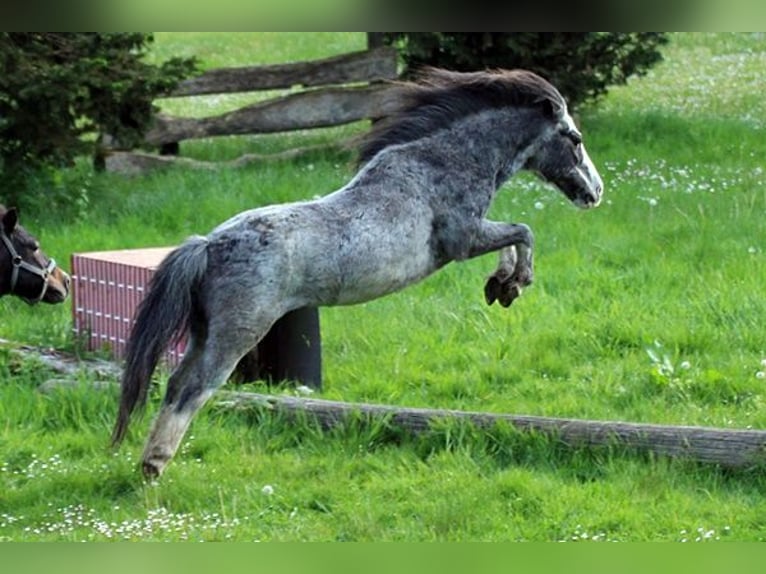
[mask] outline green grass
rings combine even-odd
[[[454,266],[396,295],[356,307],[322,309],[324,398],[538,415],[739,428],[766,428],[766,342],[762,330],[766,317],[766,208],[763,68],[766,40],[758,34],[677,34],[665,51],[665,62],[579,114],[589,150],[606,183],[605,204],[591,212],[578,212],[553,190],[526,175],[513,180],[499,195],[491,217],[528,223],[537,234],[536,281],[510,309],[485,306],[481,287],[496,261],[490,256]],[[762,469],[733,471],[612,449],[568,450],[548,438],[523,436],[502,427],[486,433],[450,424],[414,439],[380,425],[353,425],[322,433],[309,420],[290,423],[266,412],[227,412],[212,405],[197,418],[180,452],[158,484],[144,484],[135,468],[149,420],[136,423],[123,449],[114,454],[106,449],[117,393],[91,390],[83,374],[80,388],[44,396],[35,389],[53,375],[41,365],[0,352],[0,538],[16,540],[617,540],[759,540],[766,539]],[[164,171],[139,178],[91,174],[85,165],[63,175],[59,189],[79,190],[81,203],[65,206],[53,189],[49,205],[27,208],[21,217],[51,255],[65,262],[73,252],[175,244],[248,207],[324,194],[342,185],[352,175],[351,157],[330,151],[295,161],[213,172]],[[363,34],[236,35],[158,34],[158,56],[199,54],[204,68],[320,57],[364,47]],[[0,299],[0,338],[72,350],[71,305],[29,308],[15,299]],[[183,155],[212,160],[335,140],[364,130],[363,123],[317,132],[207,140],[182,144]],[[233,103],[198,99],[164,103],[172,113],[201,116]],[[148,409],[152,415],[160,396],[158,391]]]

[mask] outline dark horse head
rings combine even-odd
[[[70,277],[56,265],[55,261],[46,256],[40,249],[39,242],[18,223],[18,211],[14,208],[6,209],[0,204],[0,217],[2,221],[0,228],[0,296],[11,294],[19,297],[32,305],[41,301],[48,303],[62,303],[69,295]]]

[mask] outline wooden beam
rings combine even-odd
[[[277,132],[333,126],[361,120],[382,117],[391,113],[398,106],[398,90],[389,86],[378,85],[354,88],[322,88],[275,98],[223,114],[205,118],[177,118],[159,115],[144,140],[148,145],[159,145],[191,139],[225,135],[235,135]]]
[[[680,426],[556,418],[507,414],[401,407],[360,403],[346,403],[334,401],[242,392],[227,392],[217,395],[225,404],[238,406],[249,405],[259,406],[292,416],[301,413],[314,416],[323,427],[328,428],[343,422],[351,416],[359,414],[388,420],[388,424],[415,433],[426,431],[438,420],[450,420],[467,421],[481,428],[488,428],[499,423],[506,423],[524,432],[536,432],[554,437],[573,447],[617,445],[666,456],[683,458],[735,468],[751,466],[766,462],[766,431],[729,429],[689,426]]]
[[[193,78],[182,81],[169,97],[176,97],[211,94],[234,93],[273,89],[285,89],[297,86],[309,87],[351,83],[364,83],[395,79],[397,75],[397,53],[394,47],[379,47],[374,49],[349,53],[318,60],[275,65],[249,66],[213,69]]]
[[[231,391],[219,391],[215,397],[217,404],[225,408],[261,408],[288,416],[313,415],[323,428],[330,428],[358,415],[385,420],[390,425],[414,433],[429,431],[434,423],[451,420],[468,422],[480,428],[490,428],[499,423],[507,424],[523,432],[534,432],[553,437],[574,448],[614,445],[676,458],[683,458],[730,468],[747,468],[766,463],[766,431],[692,426],[683,426],[558,418],[522,415],[437,409],[413,408],[363,403],[353,403],[298,397]],[[94,388],[101,388],[98,379],[114,380],[119,377],[120,368],[103,361],[84,361],[63,353],[21,346],[0,339],[0,344],[25,357],[33,355],[67,378],[52,380],[41,387],[41,391],[50,392],[57,388],[67,388],[72,375],[85,370],[94,381]]]
[[[293,160],[320,152],[351,152],[357,145],[357,137],[352,137],[337,142],[292,148],[269,154],[248,153],[231,160],[211,161],[196,160],[191,158],[185,157],[162,155],[139,151],[109,151],[104,154],[105,169],[110,172],[121,173],[125,175],[139,175],[155,170],[175,166],[180,166],[191,169],[210,170],[238,168],[260,163]]]

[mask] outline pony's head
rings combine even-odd
[[[38,241],[18,223],[18,211],[14,208],[6,209],[0,205],[0,295],[9,294],[15,295],[32,304],[42,301],[48,303],[61,303],[68,297],[71,277],[56,265],[55,261],[46,256],[41,250]]]
[[[582,144],[582,137],[567,110],[566,101],[552,84],[540,76],[528,70],[490,70],[475,72],[457,72],[433,68],[424,68],[416,82],[400,83],[397,95],[397,109],[384,119],[376,123],[362,141],[359,164],[363,165],[389,146],[405,143],[425,137],[449,126],[460,120],[487,110],[525,110],[530,113],[514,115],[516,121],[510,128],[522,137],[526,149],[513,148],[516,155],[511,163],[500,173],[497,181],[501,182],[519,169],[531,170],[558,187],[572,202],[581,207],[593,207],[600,202],[604,184]],[[502,122],[495,126],[502,130]],[[519,134],[530,135],[529,140]]]
[[[577,206],[583,208],[595,207],[600,203],[603,192],[603,183],[583,144],[583,137],[569,114],[562,98],[561,105],[555,106],[543,105],[544,112],[550,120],[552,125],[541,132],[541,136],[532,146],[530,155],[524,167],[540,176],[544,180],[553,184],[571,201]]]

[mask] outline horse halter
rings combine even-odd
[[[42,287],[39,295],[35,298],[30,298],[18,295],[25,301],[31,305],[35,304],[41,301],[47,292],[49,275],[56,269],[56,263],[54,259],[50,259],[48,263],[44,268],[33,265],[23,260],[14,247],[12,242],[4,230],[0,230],[0,237],[5,245],[11,257],[12,262],[12,266],[10,286],[10,293],[14,294],[14,291],[18,280],[19,272],[22,269],[42,278]]]

